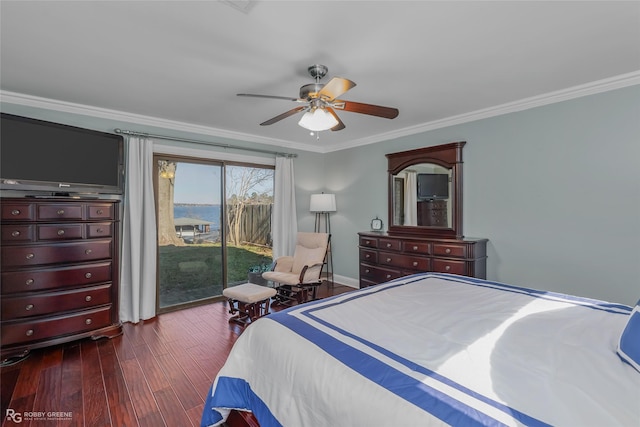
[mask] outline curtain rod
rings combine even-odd
[[[242,150],[262,153],[271,154],[276,156],[296,158],[298,154],[252,148],[235,146],[231,145],[184,138],[176,137],[172,137],[127,130],[117,129],[114,129],[115,133],[133,136],[140,136],[168,140],[192,143],[228,149]]]

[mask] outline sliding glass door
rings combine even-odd
[[[156,154],[155,159],[157,217],[158,221],[158,312],[204,303],[220,297],[224,287],[248,282],[253,272],[268,268],[272,259],[271,242],[271,212],[273,200],[273,168],[252,165],[230,164],[204,159],[187,158]]]
[[[174,158],[156,157],[157,181],[156,199],[158,222],[158,307],[160,312],[169,307],[182,305],[222,294],[224,273],[223,248],[221,242],[223,238],[222,188],[222,164],[213,162],[201,162]]]

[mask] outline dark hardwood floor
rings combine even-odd
[[[105,426],[176,427],[199,426],[205,397],[214,378],[224,363],[242,327],[230,322],[227,302],[218,302],[163,314],[151,320],[136,324],[124,323],[124,334],[113,339],[84,340],[33,351],[27,359],[15,365],[1,368],[1,384],[2,426],[74,426],[101,427]],[[352,290],[352,288],[340,285],[331,286],[325,282],[319,289],[318,296],[322,298]]]

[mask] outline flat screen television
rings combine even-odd
[[[122,136],[8,114],[2,112],[0,126],[0,190],[39,191],[50,192],[54,195],[81,194],[122,194],[124,167],[124,142]]]
[[[447,199],[449,196],[449,174],[418,173],[417,176],[417,197],[419,200],[442,199]]]

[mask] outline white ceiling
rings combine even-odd
[[[627,85],[640,83],[640,1],[552,1],[538,2],[516,1],[237,1],[234,8],[224,1],[0,1],[1,30],[0,85],[3,102],[54,101],[60,106],[86,106],[89,114],[221,136],[324,152],[400,136],[498,111],[508,103],[514,110],[560,98],[561,94],[610,85]],[[236,97],[241,92],[297,97],[300,86],[312,81],[305,70],[316,62],[330,67],[324,82],[337,75],[358,83],[342,99],[399,108],[399,117],[391,120],[347,112],[338,112],[347,128],[338,132],[322,132],[318,141],[297,124],[297,115],[267,127],[258,124],[298,105],[290,101]]]

